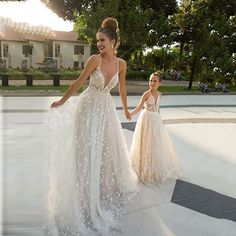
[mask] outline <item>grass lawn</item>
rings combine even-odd
[[[194,86],[193,86],[191,90],[187,90],[189,89],[185,86],[161,86],[158,90],[163,93],[173,92],[174,93],[179,93],[177,92],[184,93],[182,92],[186,93],[190,93],[190,94],[194,92],[194,93],[198,92],[201,93],[200,89],[198,87]]]
[[[46,91],[44,92],[50,91],[54,91],[65,92],[69,87],[69,85],[62,85],[58,86],[48,85],[38,85],[28,86],[24,85],[16,86],[15,85],[3,86],[1,84],[0,88],[0,91]],[[82,89],[79,90],[82,91]]]
[[[0,92],[3,91],[14,91],[18,92],[31,91],[40,91],[49,92],[53,91],[64,92],[70,87],[67,85],[54,86],[52,85],[38,85],[28,86],[22,85],[18,86],[12,85],[8,85],[10,86],[0,86]],[[200,90],[196,87],[193,87],[192,90],[188,90],[185,86],[161,86],[159,90],[164,93],[169,92],[178,93],[178,92],[182,93],[184,92],[188,93],[199,92],[200,94]],[[84,91],[83,90],[82,87],[79,91],[80,92]]]

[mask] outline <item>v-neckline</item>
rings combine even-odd
[[[100,71],[103,77],[103,79],[104,83],[103,88],[104,89],[109,85],[111,81],[117,74],[119,70],[119,60],[120,59],[116,58],[116,68],[117,66],[116,73],[110,78],[112,79],[109,79],[107,83],[104,82],[106,82],[104,74],[101,68],[101,61],[102,59],[100,55],[100,62],[98,68]]]
[[[105,77],[102,71],[100,66],[99,65],[99,69],[103,77],[104,84],[103,89],[105,89],[109,84],[113,78],[117,75],[118,71],[116,71],[116,72],[111,78],[111,80],[110,78],[106,84],[105,85],[106,80],[105,82]]]
[[[150,91],[150,95],[154,98],[154,103],[156,107],[157,103],[157,102],[159,95],[157,95],[157,98],[154,97]]]

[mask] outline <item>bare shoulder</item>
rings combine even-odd
[[[128,68],[127,67],[127,63],[124,59],[120,58],[118,58],[119,62],[120,67],[119,65],[120,69],[121,70]]]
[[[142,96],[145,100],[146,99],[150,96],[150,91],[148,90],[149,91],[145,91]]]
[[[123,65],[127,65],[126,61],[125,60],[121,58],[116,58],[118,59],[120,64]]]
[[[100,59],[99,55],[95,54],[93,55],[91,55],[88,59],[85,65],[84,72],[85,70],[85,72],[90,74],[91,73],[97,69],[99,65]]]
[[[100,58],[101,57],[97,54],[92,54],[94,55],[91,55],[88,59],[87,63],[95,64],[99,64]]]

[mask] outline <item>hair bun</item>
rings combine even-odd
[[[118,31],[118,22],[115,18],[109,17],[105,19],[102,21],[102,28],[111,28],[115,30],[116,31]]]

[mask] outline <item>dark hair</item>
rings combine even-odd
[[[98,32],[104,33],[110,40],[115,40],[114,48],[116,54],[116,51],[119,45],[120,41],[119,30],[118,25],[118,21],[114,18],[110,17],[103,19],[101,26],[98,30]]]
[[[150,77],[153,76],[157,76],[159,78],[159,82],[162,82],[163,76],[163,75],[162,71],[157,71],[153,73],[152,73]]]

